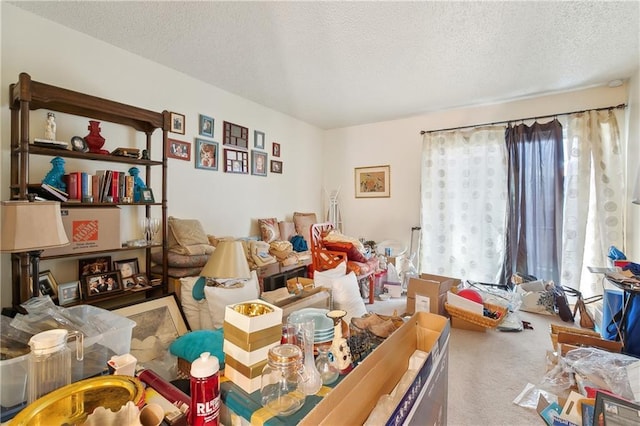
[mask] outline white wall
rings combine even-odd
[[[628,140],[629,142],[627,160],[627,191],[628,197],[630,200],[637,183],[636,177],[640,172],[640,69],[638,69],[634,76],[630,79],[629,88],[628,111]],[[627,258],[637,263],[640,263],[640,205],[627,203],[627,243],[626,252]]]
[[[186,115],[186,135],[170,134],[172,138],[192,142],[198,133],[198,113],[215,118],[214,140],[222,144],[222,121],[226,120],[249,128],[251,147],[254,129],[266,134],[266,149],[271,159],[271,143],[275,141],[281,144],[282,175],[270,174],[266,177],[233,174],[196,169],[193,162],[170,159],[168,171],[168,213],[179,218],[199,218],[207,232],[218,236],[227,235],[237,236],[258,235],[257,218],[275,217],[281,220],[290,219],[294,211],[322,213],[321,177],[323,132],[315,127],[216,88],[105,43],[36,16],[3,2],[0,6],[2,10],[2,57],[0,98],[1,130],[1,156],[0,193],[2,201],[9,198],[10,170],[10,111],[8,107],[8,86],[17,81],[19,72],[28,72],[34,80],[156,111],[175,111]],[[104,148],[139,145],[141,140],[122,127],[102,123],[102,134],[107,140]],[[85,136],[87,132],[87,119],[56,114],[59,140],[68,140],[75,135]],[[1,267],[1,306],[10,305],[10,256],[3,253]],[[57,266],[54,275],[59,282],[72,281],[77,273],[74,259]],[[46,111],[37,111],[32,116],[30,134],[34,137],[42,137]],[[31,179],[41,179],[50,167],[45,158],[32,163]],[[136,237],[136,222],[123,213],[123,239]],[[66,170],[86,169],[89,165],[68,160]],[[155,192],[157,198],[161,188],[156,187]],[[97,162],[95,168],[106,168]],[[45,263],[41,269],[52,266]]]
[[[330,189],[341,188],[340,204],[344,222],[345,233],[355,236],[378,241],[389,239],[398,240],[409,246],[412,226],[419,226],[420,196],[420,162],[422,142],[421,130],[433,130],[553,114],[616,105],[626,102],[628,92],[626,86],[615,88],[602,87],[505,103],[431,113],[404,119],[332,130],[325,132],[326,160],[323,186]],[[385,165],[391,165],[391,198],[355,199],[354,167]],[[640,254],[637,250],[640,230],[637,219],[627,236],[635,241],[636,258],[640,258]],[[635,149],[635,160],[630,157],[629,162],[638,164],[638,138],[631,139]],[[631,118],[638,127],[638,112]]]

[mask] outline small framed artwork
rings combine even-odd
[[[272,155],[275,157],[280,157],[281,150],[280,148],[280,144],[275,142],[273,142],[272,151]]]
[[[185,116],[182,114],[171,112],[170,117],[171,124],[170,125],[170,132],[175,133],[181,134],[185,135]]]
[[[224,171],[228,173],[248,174],[248,153],[245,151],[241,151],[230,149],[224,149],[225,162],[225,166]]]
[[[231,145],[237,148],[244,149],[248,149],[248,128],[232,123],[225,121],[223,123],[223,145]]]
[[[95,257],[82,259],[79,259],[79,270],[78,279],[81,280],[84,276],[89,275],[100,273],[104,273],[111,270],[112,260],[111,256],[103,256],[99,257]]]
[[[360,167],[355,169],[355,198],[381,198],[390,197],[390,165],[384,165],[382,166]]]
[[[151,287],[149,280],[149,279],[146,274],[137,274],[133,276],[133,279],[135,283],[133,287],[132,286],[131,291],[142,291],[150,289]]]
[[[253,150],[251,152],[251,174],[259,176],[267,176],[267,153]]]
[[[88,152],[89,150],[88,146],[84,138],[79,136],[74,136],[71,138],[71,142],[72,150],[75,151],[84,152]]]
[[[196,150],[195,167],[197,168],[215,171],[218,171],[219,143],[196,138]]]
[[[60,306],[64,306],[81,301],[82,300],[82,296],[80,284],[80,281],[74,281],[72,282],[64,283],[58,285],[58,300]]]
[[[39,284],[38,286],[39,290],[39,294],[43,296],[48,295],[53,299],[57,298],[58,285],[50,270],[46,270],[39,273]]]
[[[132,258],[132,259],[113,261],[113,270],[120,270],[122,284],[125,290],[134,287],[136,284],[134,277],[137,274],[139,274],[139,264],[137,258]]]
[[[119,293],[124,291],[122,284],[120,271],[109,271],[111,272],[89,275],[84,277],[83,288],[82,290],[87,300],[102,297]]]
[[[199,135],[212,138],[214,137],[214,119],[210,117],[200,114],[199,117]]]
[[[257,130],[254,130],[254,148],[260,149],[264,149],[265,145],[265,133]]]
[[[146,203],[154,203],[155,201],[153,193],[151,188],[141,188],[141,202]]]
[[[172,158],[188,161],[190,161],[191,157],[191,143],[183,141],[172,139],[167,139],[168,146],[167,153],[167,157]]]
[[[270,171],[273,173],[282,174],[283,170],[283,165],[282,161],[272,160],[271,159],[270,166]]]

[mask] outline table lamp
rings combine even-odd
[[[233,240],[222,240],[217,245],[215,250],[200,273],[200,277],[207,277],[217,279],[249,279],[251,275],[245,253],[241,241]]]
[[[1,252],[10,253],[28,253],[32,269],[31,273],[32,281],[32,297],[37,297],[39,293],[39,261],[42,251],[46,249],[68,245],[69,241],[62,222],[59,202],[51,201],[32,201],[20,200],[18,201],[5,201],[1,203],[3,211],[1,233]]]

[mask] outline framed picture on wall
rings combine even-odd
[[[282,161],[272,160],[271,159],[270,166],[270,171],[273,173],[282,174],[283,172],[283,165]]]
[[[214,137],[214,118],[210,117],[200,114],[199,117],[199,135],[212,138]]]
[[[170,117],[171,124],[170,125],[170,132],[175,133],[181,134],[185,135],[185,116],[182,114],[171,112]]]
[[[224,171],[228,173],[246,174],[250,173],[248,171],[249,164],[248,159],[248,152],[230,149],[224,149],[225,162]]]
[[[201,169],[210,170],[214,171],[218,170],[218,163],[219,151],[218,149],[219,143],[196,138],[196,160],[195,167]]]
[[[223,123],[223,145],[231,145],[238,148],[243,149],[248,149],[248,129],[249,128],[225,121]]]
[[[264,149],[265,145],[265,133],[257,130],[256,130],[254,132],[254,148],[260,149]]]
[[[267,176],[267,153],[253,150],[251,152],[251,175],[263,176]]]
[[[191,159],[191,143],[183,141],[172,139],[167,139],[168,147],[167,153],[167,157],[172,158],[188,161]]]
[[[355,169],[355,194],[356,198],[371,198],[390,197],[390,165],[384,165],[382,166],[360,167]]]
[[[272,147],[272,155],[275,157],[280,157],[281,152],[281,148],[279,143],[273,142]]]

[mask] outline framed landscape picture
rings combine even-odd
[[[360,167],[355,169],[355,198],[379,198],[390,197],[390,165],[384,165],[382,166]]]

